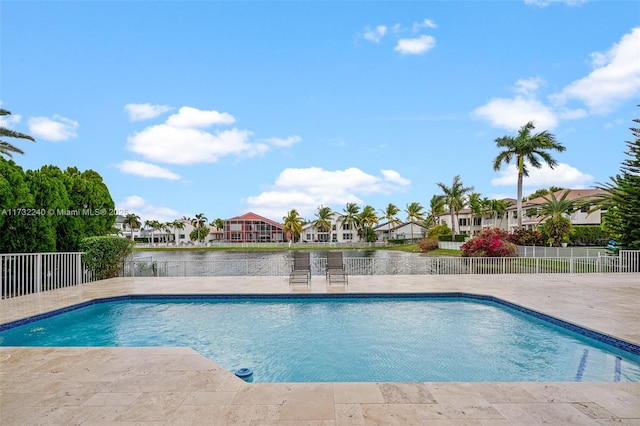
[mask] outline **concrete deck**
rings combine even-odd
[[[640,383],[246,383],[189,348],[30,348],[0,347],[0,425],[120,424],[153,425],[451,425],[511,425],[564,424],[597,425],[617,424],[640,425]],[[640,345],[640,274],[573,274],[558,275],[350,276],[348,292],[462,292],[491,295]],[[92,299],[127,294],[181,294],[327,292],[325,277],[313,276],[310,287],[290,288],[287,277],[145,278],[116,279],[0,301],[0,324]],[[338,286],[329,291],[345,292]]]

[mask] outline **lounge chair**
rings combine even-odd
[[[289,282],[290,286],[297,284],[304,284],[309,287],[310,285],[311,272],[310,257],[310,252],[294,252],[294,261],[293,268],[290,274],[289,278]]]
[[[348,285],[348,275],[344,267],[343,258],[342,252],[329,251],[327,254],[327,261],[326,278],[329,285],[337,284]]]

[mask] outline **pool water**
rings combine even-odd
[[[414,299],[409,300],[356,298],[318,299],[291,299],[133,300],[98,303],[1,331],[0,346],[189,346],[226,369],[252,368],[254,382],[334,382],[491,381],[640,381],[640,357],[573,333],[494,303],[462,298]]]

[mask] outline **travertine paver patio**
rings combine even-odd
[[[0,425],[71,424],[206,425],[435,425],[582,424],[587,425],[640,424],[640,383],[246,383],[189,348],[2,348],[0,352]],[[348,292],[465,292],[495,296],[640,345],[640,274],[573,274],[569,275],[422,276],[350,276]],[[0,324],[95,298],[127,294],[258,293],[327,292],[324,277],[313,276],[311,288],[290,289],[287,277],[151,278],[115,279],[49,292],[0,301]],[[340,287],[330,291],[346,291]]]

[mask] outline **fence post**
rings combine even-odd
[[[82,284],[84,282],[83,277],[82,264],[81,257],[82,253],[75,253],[76,275],[76,285]]]
[[[42,271],[43,273],[42,264],[42,258],[43,254],[40,253],[36,255],[35,264],[35,275],[36,273],[35,280],[35,292],[41,292],[42,290]]]

